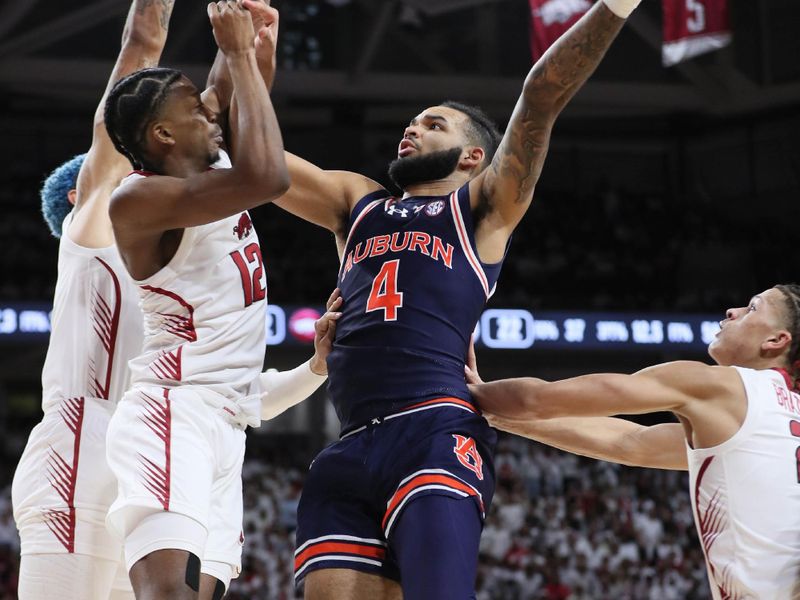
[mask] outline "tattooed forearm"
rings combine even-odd
[[[563,90],[571,90],[572,94],[568,94],[567,99],[562,99],[563,103],[590,77],[597,67],[624,24],[624,20],[613,14],[602,2],[598,2],[583,19],[560,38],[534,66],[526,83],[526,88],[537,87],[536,83],[545,82]],[[534,90],[528,94],[535,95],[538,90]]]
[[[144,15],[147,10],[154,8],[158,11],[159,25],[164,32],[168,31],[168,26],[174,3],[174,0],[135,0],[135,9],[137,14]]]
[[[569,100],[593,73],[624,24],[624,20],[613,14],[602,1],[597,3],[582,19],[558,40],[534,66],[529,74],[503,139],[482,186],[484,196],[491,204],[526,205],[530,202],[534,187],[541,173],[548,148],[551,129],[557,116]]]

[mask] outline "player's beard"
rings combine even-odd
[[[438,151],[427,154],[397,158],[390,163],[388,173],[390,177],[399,188],[405,190],[409,185],[440,180],[446,178],[454,172],[458,164],[463,148],[456,147],[449,150]]]

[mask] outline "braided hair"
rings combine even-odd
[[[789,329],[792,336],[792,340],[788,358],[789,365],[788,372],[794,383],[795,390],[800,390],[800,285],[796,284],[781,284],[774,287],[783,293],[789,317]]]
[[[479,107],[465,104],[453,101],[445,101],[441,106],[456,110],[466,115],[468,119],[466,134],[470,142],[476,144],[484,150],[484,165],[488,165],[492,160],[496,151],[499,146],[502,136],[496,125],[488,115]]]
[[[117,151],[127,157],[135,169],[145,168],[145,129],[156,117],[165,99],[170,88],[183,74],[178,70],[166,68],[147,68],[135,72],[117,82],[111,90],[105,103],[104,120],[109,135]]]

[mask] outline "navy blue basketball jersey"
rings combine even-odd
[[[417,403],[436,398],[453,397],[469,401],[470,397],[464,378],[464,364],[471,336],[485,304],[494,289],[502,262],[484,265],[478,258],[469,199],[469,186],[465,186],[447,196],[420,196],[403,199],[393,197],[386,191],[375,192],[361,199],[354,207],[338,279],[344,302],[333,349],[328,358],[330,394],[344,432]]]

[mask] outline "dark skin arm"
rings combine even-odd
[[[278,206],[300,217],[335,233],[340,252],[347,234],[344,230],[352,208],[361,197],[382,187],[377,182],[353,172],[324,170],[297,156],[287,152],[286,159],[291,178],[291,188],[275,202]],[[275,78],[279,14],[266,0],[259,0],[260,9],[252,11],[254,26],[259,34],[256,43],[256,52],[261,75],[270,90]],[[230,74],[219,53],[208,79],[208,89],[213,92],[215,106],[224,112],[231,104]]]
[[[135,279],[143,279],[155,273],[167,263],[178,246],[172,242],[176,230],[213,222],[265,203],[282,194],[288,186],[288,174],[286,169],[280,132],[266,87],[258,71],[254,51],[254,32],[249,13],[236,5],[225,3],[220,7],[212,3],[208,8],[218,46],[225,54],[239,104],[238,117],[231,122],[231,129],[236,132],[235,150],[239,158],[231,169],[213,169],[182,177],[154,176],[136,180],[114,192],[111,205],[111,216],[118,244],[129,271]],[[197,110],[208,111],[196,95],[193,101]]]

